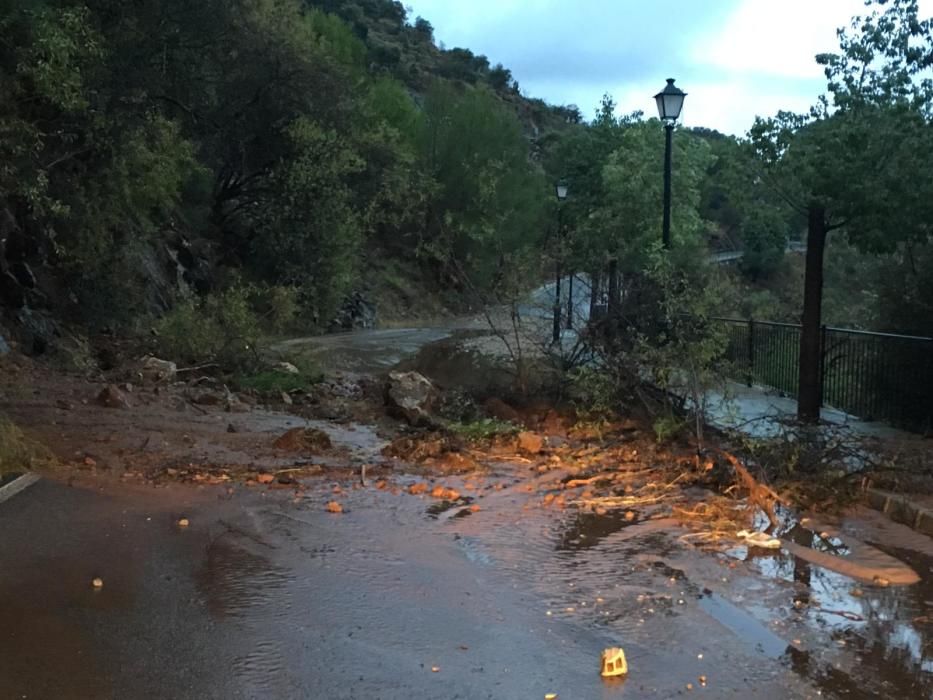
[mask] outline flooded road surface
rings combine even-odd
[[[386,490],[355,488],[349,477],[335,496],[332,482],[311,482],[304,496],[285,490],[98,487],[94,490],[43,481],[0,507],[0,698],[399,698],[561,698],[667,698],[693,693],[718,698],[928,698],[933,690],[931,635],[933,561],[920,544],[891,554],[908,559],[923,581],[908,588],[862,584],[781,553],[739,548],[720,554],[703,553],[680,544],[676,525],[641,511],[633,518],[540,508],[540,496],[515,489],[523,467],[513,467],[495,476],[443,480],[479,505],[480,511]],[[604,682],[598,675],[600,651],[616,644],[625,648],[631,672],[622,682]],[[882,526],[857,520],[838,524],[866,538]],[[324,503],[337,497],[346,511],[339,516],[324,512]],[[96,575],[105,582],[98,592],[90,584]],[[177,527],[183,514],[191,526]]]
[[[275,346],[273,351],[284,356],[306,355],[330,370],[363,374],[387,371],[417,353],[422,347],[449,337],[458,329],[469,328],[471,321],[451,321],[450,327],[400,329],[368,330],[288,340]]]

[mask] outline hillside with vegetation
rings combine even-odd
[[[704,129],[679,130],[675,142],[674,248],[666,262],[659,261],[662,125],[637,113],[621,117],[608,95],[588,122],[576,106],[553,106],[525,95],[509,69],[463,47],[439,47],[428,18],[410,17],[401,3],[388,0],[142,0],[0,0],[0,87],[0,334],[39,354],[70,334],[154,334],[182,360],[216,356],[266,335],[350,327],[375,307],[389,320],[484,306],[530,289],[548,276],[556,263],[591,275],[606,296],[624,300],[639,334],[657,314],[658,288],[649,271],[672,265],[683,285],[718,291],[707,312],[798,320],[803,306],[802,259],[784,253],[788,241],[804,238],[813,202],[832,215],[826,226],[845,229],[827,239],[825,313],[831,324],[931,333],[930,193],[930,83],[918,79],[933,61],[915,3],[899,0],[843,38],[839,54],[824,56],[829,95],[808,115],[781,114],[758,122],[745,140]],[[704,261],[716,246],[745,251],[735,271],[715,270]],[[560,179],[572,188],[557,235],[553,186]]]
[[[40,351],[54,340],[57,319],[91,330],[130,330],[181,307],[194,316],[212,304],[227,315],[221,325],[244,323],[252,313],[282,326],[327,330],[351,293],[368,292],[374,270],[391,283],[433,292],[455,306],[470,303],[463,289],[488,287],[512,257],[531,250],[541,233],[549,196],[540,167],[532,157],[533,133],[565,122],[564,112],[521,97],[507,70],[465,50],[437,49],[426,21],[409,22],[400,3],[279,0],[149,0],[131,5],[107,0],[6,0],[0,4],[0,79],[5,97],[0,108],[0,278],[4,321],[26,349]]]

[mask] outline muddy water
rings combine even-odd
[[[495,526],[475,520],[454,525],[468,542],[469,557],[488,566],[504,568],[543,597],[549,617],[603,629],[632,653],[637,667],[653,676],[652,669],[668,669],[660,674],[691,682],[689,671],[707,677],[708,689],[715,688],[719,698],[753,690],[756,698],[774,691],[780,697],[814,696],[871,698],[882,697],[927,698],[933,694],[933,557],[916,550],[883,548],[921,574],[921,583],[904,587],[867,585],[783,552],[741,548],[716,556],[685,549],[675,539],[680,532],[669,523],[641,516],[631,521],[612,513],[602,516],[569,512],[550,521],[526,516],[520,496],[498,496],[512,507],[499,510]],[[842,527],[866,537],[865,522],[854,518]],[[911,535],[885,532],[886,542]],[[666,687],[665,680],[656,679],[659,690]]]

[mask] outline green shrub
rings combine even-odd
[[[4,417],[0,416],[0,474],[18,472],[30,470],[40,462],[47,461],[50,457],[48,451],[25,435],[17,426]]]
[[[260,337],[260,320],[251,302],[252,287],[236,285],[222,292],[212,294],[198,301],[190,300],[178,305],[157,322],[156,327],[160,354],[177,362],[196,364],[214,361],[224,369],[241,371],[255,367],[259,361],[257,347]]]
[[[290,329],[299,315],[301,309],[298,289],[290,286],[257,286],[252,288],[253,305],[259,310],[264,328],[273,333],[283,333]]]
[[[265,369],[255,373],[239,375],[234,382],[239,389],[250,389],[263,393],[274,394],[299,390],[306,390],[313,385],[323,381],[323,375],[318,368],[305,361],[294,361],[293,363],[299,370],[299,374],[293,374],[274,369]]]
[[[522,429],[512,422],[488,418],[469,422],[452,423],[447,426],[450,431],[468,440],[487,440],[497,437],[515,435]]]
[[[687,423],[683,420],[671,415],[657,417],[653,422],[652,427],[655,433],[658,444],[663,444],[674,438],[680,431],[684,429]]]

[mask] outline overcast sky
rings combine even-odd
[[[815,54],[838,49],[835,30],[866,10],[861,0],[551,0],[408,0],[412,18],[422,16],[434,24],[436,40],[448,48],[465,47],[511,69],[525,94],[556,104],[576,104],[587,119],[592,117],[603,93],[612,93],[622,114],[641,109],[649,116],[657,114],[653,97],[671,76],[688,95],[681,120],[688,126],[704,126],[739,135],[746,133],[756,115],[771,115],[780,109],[805,111],[826,86],[822,70],[814,61]],[[924,17],[933,12],[933,0],[920,0]]]

